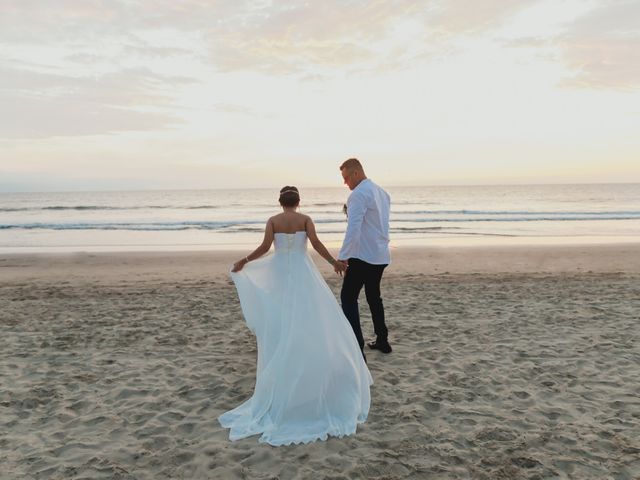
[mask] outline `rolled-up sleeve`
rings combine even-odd
[[[343,244],[338,257],[342,261],[355,256],[358,251],[361,239],[361,233],[363,220],[366,212],[366,198],[359,192],[353,192],[349,197],[347,201],[347,214],[348,218],[347,227]]]

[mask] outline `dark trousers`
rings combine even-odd
[[[364,285],[366,298],[370,309],[374,326],[374,330],[378,341],[386,342],[388,336],[382,299],[380,295],[380,284],[383,272],[387,265],[374,265],[355,258],[348,258],[348,264],[341,291],[341,301],[342,309],[353,329],[361,349],[365,346],[360,321],[358,299],[361,290]]]

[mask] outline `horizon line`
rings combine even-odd
[[[276,189],[282,187],[268,186],[257,187],[208,187],[186,188],[141,188],[119,189],[105,189],[87,190],[83,189],[49,190],[4,190],[0,187],[0,194],[29,193],[91,193],[114,192],[181,191],[220,191],[243,190],[259,190]],[[443,183],[418,185],[416,184],[396,184],[384,185],[385,188],[414,188],[437,187],[502,187],[525,186],[542,186],[605,185],[640,185],[640,182],[634,181],[629,182],[549,182],[541,183],[537,182],[531,183],[455,183],[447,184]],[[341,189],[346,187],[342,185],[338,186],[318,185],[303,185],[297,188],[312,188]]]

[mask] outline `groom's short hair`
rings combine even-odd
[[[340,167],[341,171],[345,169],[349,170],[347,171],[358,170],[363,171],[363,169],[362,165],[358,159],[356,158],[349,158],[348,160],[344,161]]]

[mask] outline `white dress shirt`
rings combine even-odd
[[[338,258],[344,260],[351,258],[357,258],[371,264],[381,265],[390,263],[389,240],[390,195],[370,179],[364,179],[353,190],[347,200],[347,210],[348,222],[344,240]]]

